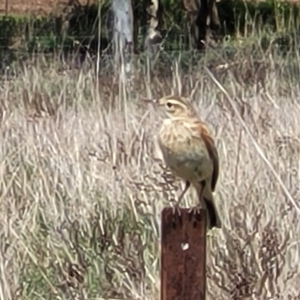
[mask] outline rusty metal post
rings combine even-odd
[[[206,217],[205,210],[202,209],[199,214],[188,213],[189,209],[181,209],[181,215],[173,215],[173,209],[170,207],[162,210],[161,235],[161,300],[205,300],[206,284]]]

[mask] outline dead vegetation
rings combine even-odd
[[[130,89],[121,83],[112,85],[113,80],[96,80],[93,70],[57,73],[55,67],[44,70],[38,67],[27,69],[13,80],[1,82],[0,165],[0,247],[1,299],[89,299],[94,298],[157,299],[159,288],[159,221],[161,208],[172,200],[179,185],[154,155],[153,136],[160,121],[152,109],[139,102],[141,96],[176,93],[191,97],[201,115],[209,124],[215,136],[220,157],[221,171],[215,198],[223,219],[224,228],[213,232],[208,238],[208,299],[299,299],[299,224],[296,210],[272,173],[262,160],[224,95],[201,69],[188,73],[182,70],[175,59],[169,76],[153,76],[149,79],[141,69],[137,70],[134,77],[140,79],[130,84]],[[264,88],[257,88],[257,80],[244,81],[228,69],[226,74],[215,73],[229,92],[250,131],[295,201],[299,204],[299,114],[298,85],[289,85],[292,75],[284,78],[269,67],[280,58],[270,57],[264,60]],[[183,205],[191,205],[193,200],[188,196]],[[281,72],[289,72],[283,61]],[[300,64],[295,58],[294,64]]]

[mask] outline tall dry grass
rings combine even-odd
[[[175,93],[191,97],[201,116],[208,123],[214,134],[219,152],[221,169],[215,197],[223,219],[223,229],[213,231],[208,237],[208,274],[207,299],[299,299],[299,246],[300,230],[298,214],[272,172],[262,159],[232,108],[234,103],[249,130],[295,201],[299,202],[300,113],[299,86],[300,61],[294,53],[289,59],[271,54],[257,59],[242,52],[231,61],[219,58],[211,61],[203,60],[187,70],[182,57],[163,65],[164,73],[149,72],[140,66],[134,73],[134,79],[125,84],[112,77],[96,79],[93,68],[61,71],[54,64],[45,68],[41,65],[25,65],[13,79],[1,81],[0,211],[1,252],[0,259],[0,299],[159,299],[159,262],[160,212],[163,206],[169,204],[180,184],[169,173],[155,156],[153,146],[153,137],[161,121],[152,108],[141,104],[140,97]],[[232,104],[204,71],[203,64],[207,65],[230,94]],[[189,195],[183,205],[195,204]]]

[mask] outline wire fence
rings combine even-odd
[[[13,50],[32,52],[50,52],[63,50],[72,51],[81,47],[91,50],[100,50],[106,49],[112,39],[111,14],[109,8],[109,1],[102,1],[100,6],[92,5],[81,5],[79,1],[75,1],[70,5],[60,9],[58,14],[20,16],[8,15],[14,5],[25,7],[29,4],[24,4],[19,0],[4,0],[0,9],[7,14],[0,18],[0,51]],[[222,26],[222,32],[213,32],[213,38],[218,41],[222,40],[225,36],[233,36],[238,32],[255,35],[257,33],[265,34],[274,32],[287,34],[300,31],[299,14],[298,7],[282,5],[275,8],[275,4],[271,1],[264,3],[253,4],[249,3],[245,5],[244,1],[237,0],[233,2],[227,1],[217,2],[218,9]],[[183,9],[176,6],[171,13],[166,1],[162,1],[165,5],[160,30],[163,40],[165,51],[182,50],[191,50],[193,42],[191,36],[191,26]],[[134,7],[134,46],[137,51],[142,51],[144,42],[147,23],[144,19],[145,15],[145,7],[137,3]],[[33,6],[39,4],[35,2]]]
[[[33,61],[40,58],[74,66],[101,64],[102,69],[111,68],[114,63],[112,34],[109,24],[109,18],[108,7],[100,7],[95,6],[87,7],[75,5],[67,15],[56,15],[21,17],[7,15],[0,17],[0,74],[11,72],[15,65],[19,65],[28,60]],[[207,48],[205,53],[211,56],[211,61],[218,60],[217,64],[237,59],[237,52],[245,51],[242,56],[258,56],[265,51],[269,51],[270,47],[283,52],[292,51],[298,51],[300,26],[294,17],[298,11],[293,9],[286,12],[284,19],[291,21],[285,30],[279,32],[274,26],[274,16],[272,6],[265,8],[264,13],[270,13],[267,21],[256,17],[257,22],[247,24],[245,15],[240,14],[239,30],[245,34],[245,30],[249,24],[253,27],[246,33],[252,37],[247,47],[236,49],[236,44],[232,43],[230,32],[234,32],[237,28],[233,17],[228,16],[221,10],[227,7],[218,5],[225,29],[219,35],[215,33],[206,44]],[[159,57],[152,55],[151,64],[162,65],[172,65],[174,58],[181,56],[181,60],[188,65],[192,65],[199,60],[199,52],[195,58],[190,26],[183,13],[177,11],[173,14],[165,13],[167,18],[161,27],[162,47],[158,49]],[[138,54],[140,61],[146,61],[148,56],[144,53],[145,25],[138,14],[142,8],[138,7],[135,13],[134,32],[134,46],[132,55]],[[263,22],[267,22],[268,26],[264,32],[260,29]],[[249,10],[247,18],[256,12],[256,10]],[[6,0],[5,7],[9,7],[8,2],[13,0]],[[175,17],[183,17],[175,21]],[[240,8],[235,4],[237,10]],[[256,29],[255,24],[259,25]]]

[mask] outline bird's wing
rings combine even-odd
[[[213,163],[213,172],[211,180],[211,190],[214,191],[216,186],[219,174],[219,158],[216,146],[215,145],[214,141],[210,134],[208,129],[205,124],[199,121],[194,125],[197,125],[197,130],[199,131],[200,135],[200,136],[204,142],[210,157]]]

